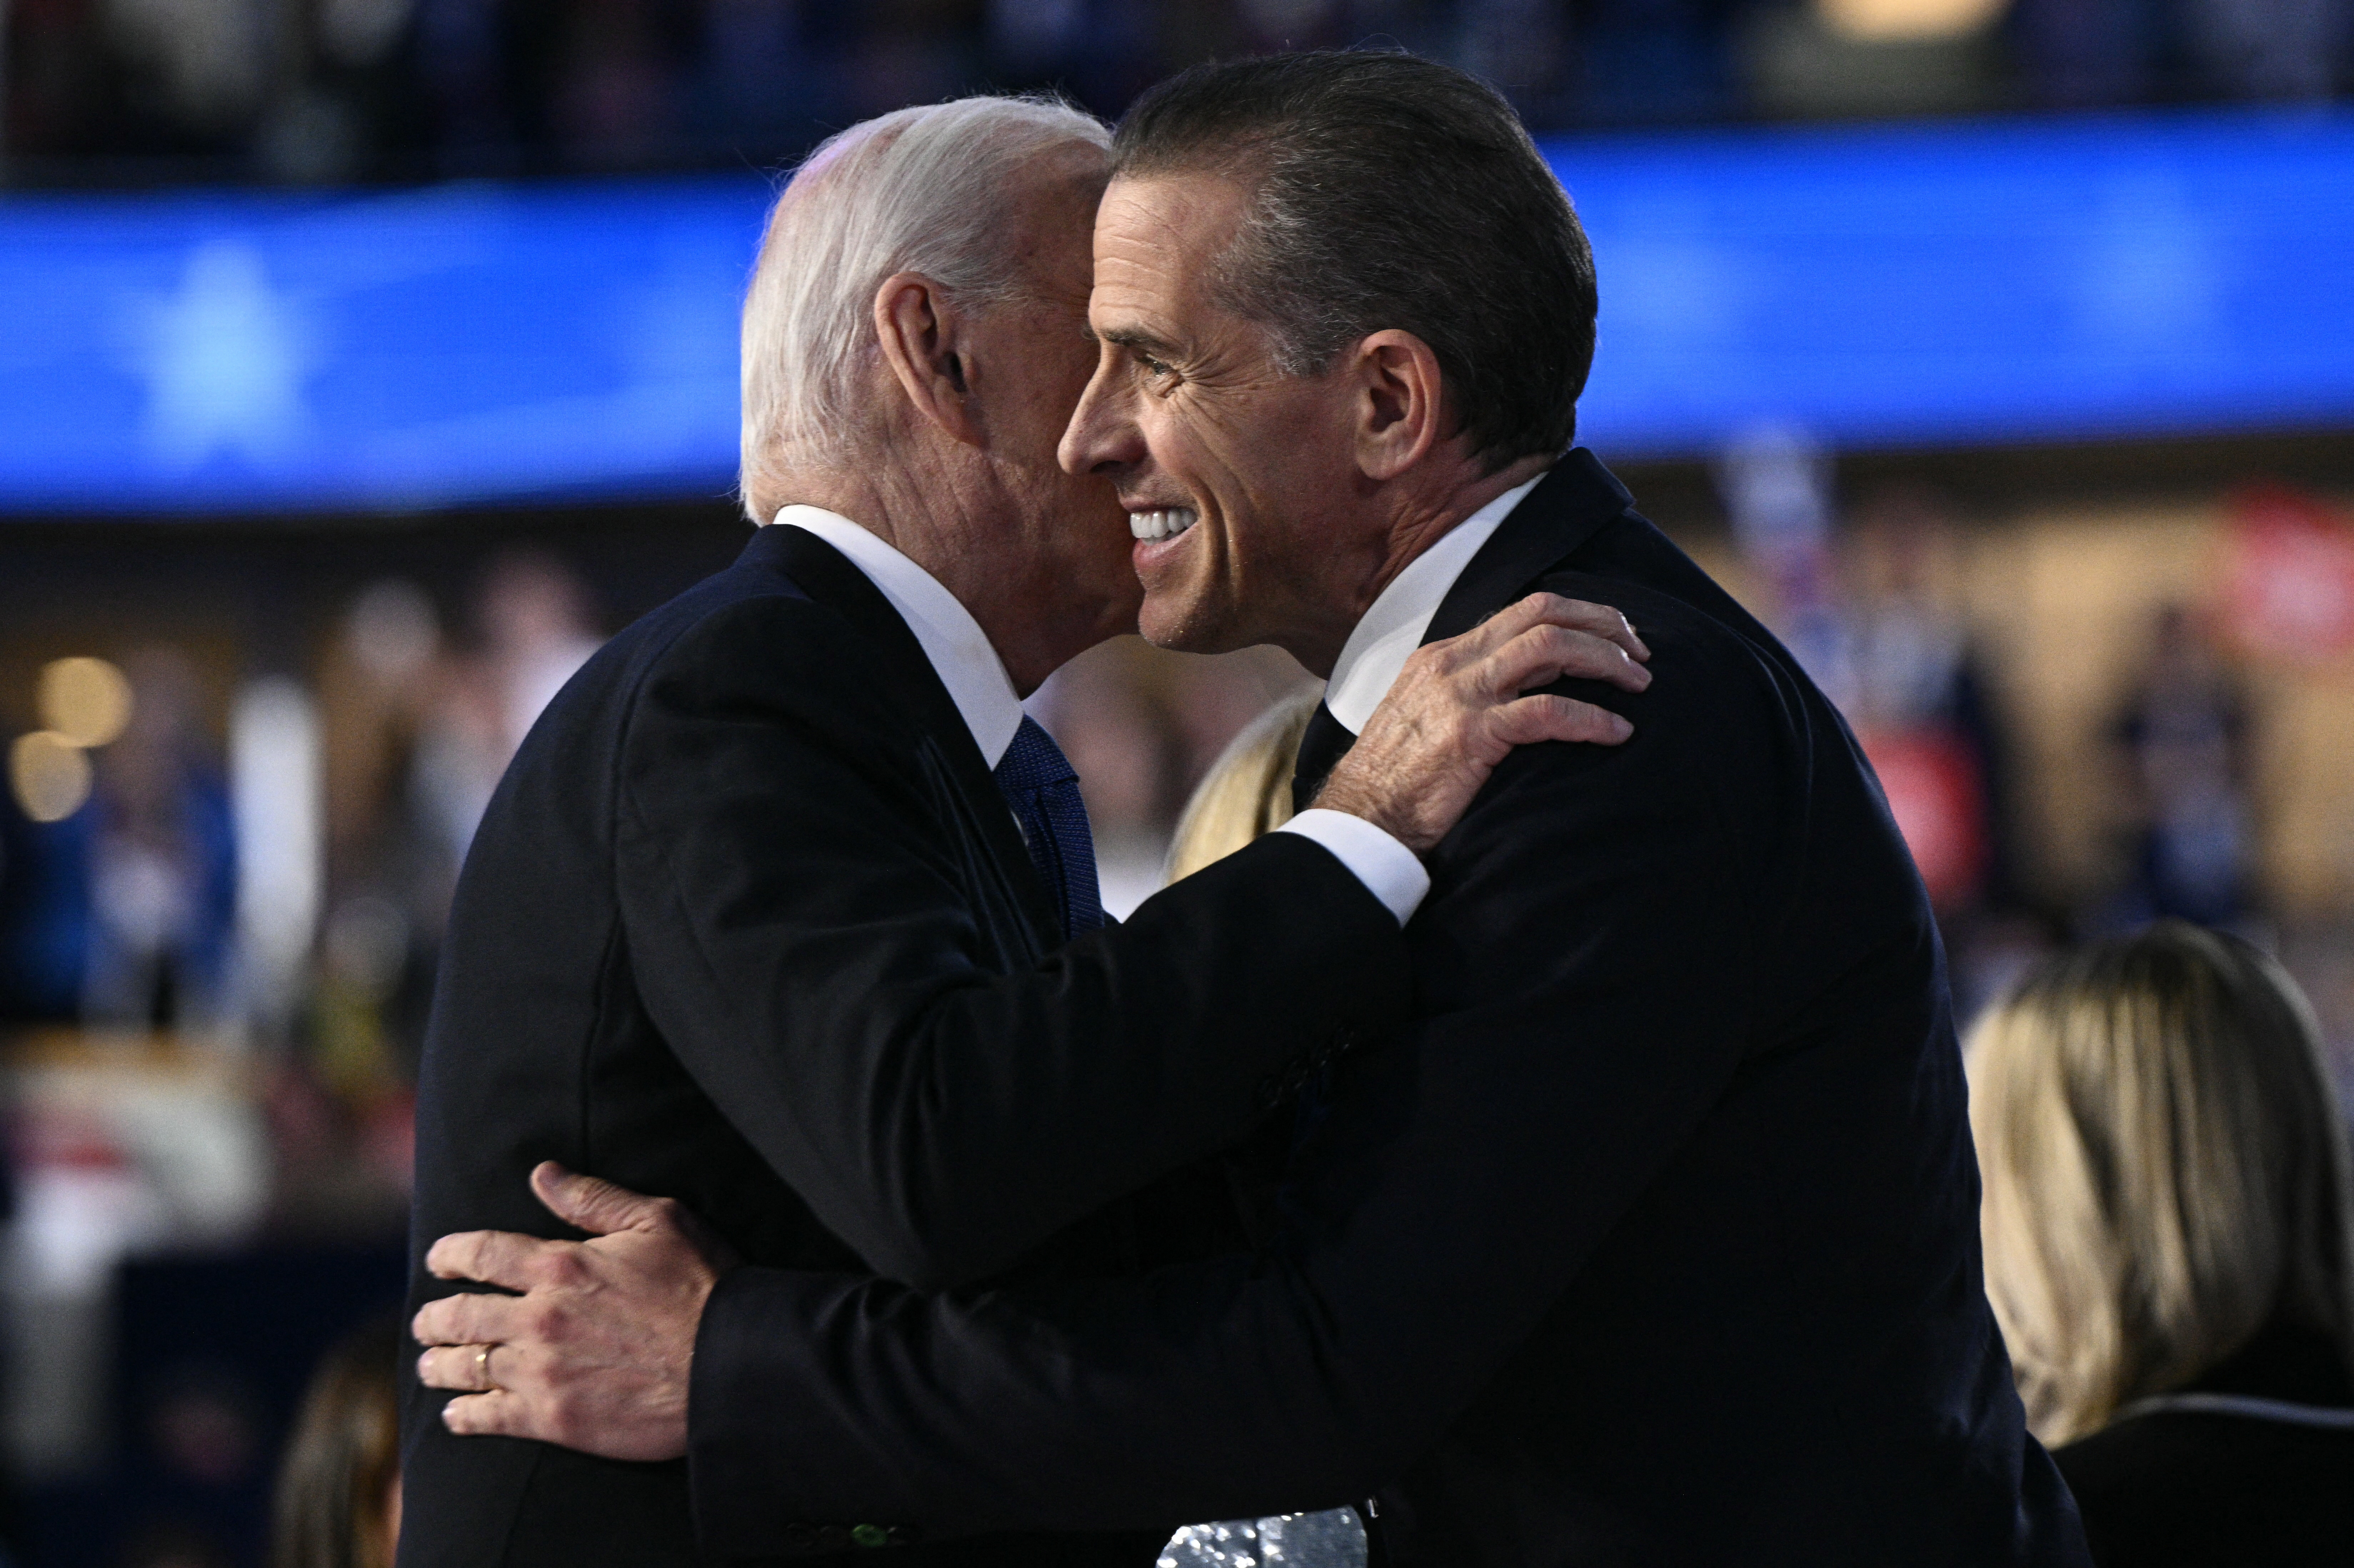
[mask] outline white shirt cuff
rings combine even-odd
[[[1410,919],[1430,889],[1430,877],[1417,856],[1387,832],[1360,817],[1333,810],[1311,809],[1299,813],[1275,831],[1306,836],[1328,850],[1404,925]]]

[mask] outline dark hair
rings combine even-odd
[[[1235,181],[1251,192],[1251,208],[1214,281],[1222,303],[1272,331],[1278,366],[1293,376],[1321,373],[1340,349],[1371,333],[1394,327],[1419,336],[1437,355],[1458,425],[1491,471],[1526,454],[1555,455],[1568,447],[1594,348],[1596,294],[1591,250],[1570,202],[1507,101],[1466,73],[1403,53],[1327,50],[1196,66],[1149,90],[1118,126],[1112,151],[1115,177],[1205,172]]]
[[[414,1351],[397,1318],[387,1316],[364,1324],[330,1351],[312,1380],[281,1468],[275,1502],[271,1568],[390,1568],[388,1505],[399,1467],[398,1372],[400,1354]]]

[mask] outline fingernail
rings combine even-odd
[[[1615,738],[1622,741],[1630,736],[1633,731],[1633,726],[1622,716],[1615,715],[1611,715],[1613,722],[1611,726]]]

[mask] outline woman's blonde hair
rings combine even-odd
[[[1291,782],[1302,737],[1320,699],[1312,688],[1278,703],[1241,731],[1220,756],[1189,801],[1176,828],[1165,874],[1172,882],[1195,872],[1274,830],[1294,815]]]
[[[2050,1445],[2098,1430],[2124,1404],[2184,1386],[2278,1318],[2309,1326],[2354,1351],[2354,1238],[2349,1238],[2348,1139],[2309,1006],[2281,966],[2240,939],[2168,920],[2137,934],[2090,945],[2042,966],[1971,1031],[1971,1119],[1985,1182],[1982,1219],[1988,1292],[2007,1340],[2031,1428]]]

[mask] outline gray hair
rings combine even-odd
[[[880,355],[871,316],[875,293],[885,279],[900,271],[920,272],[960,304],[982,310],[1020,294],[1019,240],[1002,221],[1008,188],[1042,155],[1073,143],[1108,150],[1110,136],[1100,122],[1058,100],[1044,97],[977,96],[897,111],[857,124],[830,138],[804,161],[770,211],[742,316],[740,488],[747,514],[766,524],[782,503],[779,488],[790,470],[852,461],[870,439],[874,411],[862,404],[861,383]]]

